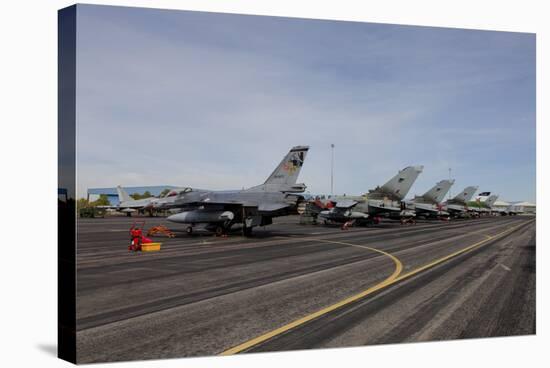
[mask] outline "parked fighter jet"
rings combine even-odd
[[[325,220],[325,223],[330,222],[344,223],[346,225],[355,223],[359,225],[366,225],[377,222],[378,216],[382,215],[394,218],[410,218],[415,216],[414,210],[407,210],[404,203],[402,201],[423,169],[423,166],[411,166],[405,168],[383,185],[372,190],[362,197],[339,197],[332,200],[333,204],[332,208],[320,212],[319,216]]]
[[[169,207],[174,208],[181,208],[182,212],[169,216],[167,220],[177,223],[188,224],[187,232],[191,234],[195,225],[200,224],[206,224],[205,228],[214,232],[218,235],[225,234],[235,224],[242,224],[244,234],[249,236],[253,227],[271,224],[274,217],[295,213],[298,205],[303,200],[302,196],[297,194],[305,191],[306,185],[296,183],[309,148],[308,146],[298,146],[292,148],[264,183],[248,189],[227,191],[219,191],[197,190],[190,188],[179,194]]]
[[[453,198],[445,202],[442,208],[446,211],[449,212],[452,217],[463,217],[467,215],[468,209],[467,203],[471,200],[478,188],[477,186],[469,186]]]
[[[469,207],[470,211],[479,216],[482,215],[487,215],[493,213],[492,207],[498,198],[498,195],[491,195],[483,199],[485,200],[481,200],[479,196],[475,202],[470,202]]]
[[[504,212],[500,212],[501,215],[514,216],[514,215],[523,214],[524,212],[524,211],[521,207],[514,204],[510,204],[506,209]]]
[[[443,210],[441,203],[449,190],[454,183],[454,179],[452,180],[443,180],[439,182],[433,187],[421,196],[416,196],[410,201],[406,203],[408,209],[413,209],[418,217],[429,218],[441,218],[448,217],[449,213]]]
[[[492,207],[497,200],[499,196],[497,195],[490,195],[485,202],[483,202],[485,208],[490,209],[491,211]]]
[[[186,194],[192,191],[197,192],[208,192],[208,190],[199,189],[187,187],[180,188],[176,188],[172,189],[164,195],[158,198],[154,198],[151,202],[152,207],[156,210],[176,210],[179,206],[175,203]]]
[[[152,211],[152,202],[156,197],[150,197],[142,199],[135,200],[119,185],[116,187],[119,199],[119,204],[114,207],[109,207],[121,212],[125,213],[129,216],[131,216],[131,213],[139,211]]]

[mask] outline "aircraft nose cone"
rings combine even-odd
[[[171,215],[166,218],[167,221],[179,223],[180,222],[185,222],[186,216],[187,214],[184,212],[180,213],[179,213]]]

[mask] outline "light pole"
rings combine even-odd
[[[335,145],[333,144],[331,144],[331,198],[333,195],[333,177],[334,159],[334,149]]]

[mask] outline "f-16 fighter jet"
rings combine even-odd
[[[468,202],[471,200],[478,188],[478,186],[469,186],[453,198],[445,202],[443,206],[443,210],[449,212],[452,217],[466,217],[468,210]]]
[[[183,211],[166,218],[171,222],[187,224],[187,232],[191,234],[195,225],[204,224],[206,229],[214,232],[218,235],[226,234],[234,224],[241,224],[245,235],[250,235],[253,227],[271,224],[274,217],[296,213],[299,203],[304,200],[302,195],[295,194],[304,192],[306,188],[305,184],[297,184],[296,182],[306,157],[309,146],[298,146],[292,148],[264,183],[247,189],[222,191],[196,190],[192,188],[188,188],[176,196],[175,200],[168,207],[173,208],[179,208]]]
[[[330,222],[343,223],[345,228],[350,224],[365,225],[376,223],[379,215],[400,219],[411,218],[415,216],[414,210],[409,210],[405,208],[405,203],[402,201],[423,169],[423,166],[409,166],[400,171],[384,185],[377,187],[361,197],[339,197],[332,200],[333,204],[332,208],[320,212],[318,216],[325,220],[325,223]]]
[[[151,204],[155,210],[173,210],[179,212],[178,206],[175,202],[182,198],[187,193],[192,191],[197,192],[210,192],[208,190],[186,187],[181,188],[176,188],[172,189],[164,195],[158,198],[153,199]]]
[[[407,209],[413,209],[416,213],[417,217],[429,218],[436,219],[448,217],[449,213],[443,210],[441,203],[451,187],[454,183],[454,179],[452,180],[443,180],[439,182],[433,187],[421,196],[415,196],[412,200],[407,202]]]

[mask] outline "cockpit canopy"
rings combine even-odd
[[[188,187],[183,188],[173,189],[166,193],[165,195],[161,196],[161,198],[167,198],[177,196],[191,192],[192,192],[192,188]]]

